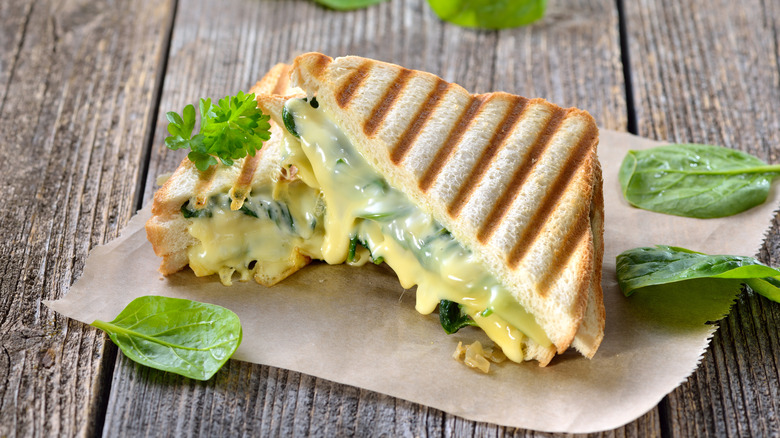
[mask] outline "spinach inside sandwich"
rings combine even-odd
[[[374,261],[383,260],[395,271],[403,287],[408,288],[417,285],[416,308],[420,313],[430,314],[442,300],[456,302],[504,351],[511,360],[522,361],[524,354],[522,348],[525,335],[544,347],[552,345],[543,330],[492,274],[432,216],[415,205],[400,191],[392,187],[357,152],[346,137],[317,105],[316,100],[292,99],[285,103],[286,125],[295,138],[286,138],[285,145],[292,165],[298,167],[300,178],[310,186],[320,189],[327,209],[325,213],[325,234],[319,258],[333,264],[346,262],[352,255],[352,262],[364,255],[350,253],[356,241]]]

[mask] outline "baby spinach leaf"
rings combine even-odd
[[[543,17],[546,8],[547,0],[428,0],[429,5],[441,19],[460,26],[490,29],[500,29],[521,26],[531,23]]]
[[[758,293],[773,301],[780,301],[780,271],[762,264],[752,257],[723,255],[708,255],[682,248],[662,245],[638,248],[624,252],[617,257],[617,276],[619,285],[625,295],[629,296],[639,289],[660,286],[679,287],[681,282],[691,285],[693,280],[718,280],[714,285],[731,289],[741,283],[745,283]]]
[[[190,219],[188,218],[212,217],[213,213],[210,207],[200,208],[201,209],[190,207],[189,200],[184,203],[180,209],[181,212],[184,217]]]
[[[349,262],[353,262],[355,259],[357,248],[357,246],[359,243],[357,236],[352,236],[350,240],[350,243],[348,251],[348,255],[346,261]]]
[[[134,300],[111,322],[96,320],[92,325],[106,332],[114,343],[120,348],[125,355],[136,362],[159,370],[168,371],[199,380],[207,380],[213,376],[233,354],[241,342],[242,334],[240,322],[237,315],[231,311],[220,306],[187,300],[157,296],[144,296]]]
[[[247,203],[244,203],[239,210],[240,211],[246,215],[249,216],[253,217],[258,218],[258,214],[247,205]]]
[[[288,111],[285,104],[282,111],[282,117],[285,127],[288,131],[292,135],[297,138],[300,138],[300,135],[298,134],[296,126],[293,115]]]
[[[338,10],[348,10],[357,9],[373,5],[374,4],[380,3],[387,0],[315,0],[315,2],[330,8]],[[313,101],[312,105],[316,108]]]
[[[764,202],[768,195],[772,180],[780,174],[780,166],[767,164],[761,160],[743,152],[719,146],[696,144],[678,144],[637,151],[630,151],[623,161],[618,176],[624,196],[629,203],[642,209],[674,215],[698,218],[713,218],[734,215]]]
[[[463,313],[460,304],[447,300],[441,300],[439,306],[439,312],[440,322],[444,330],[448,334],[454,334],[460,329],[466,326],[475,325],[474,321],[466,314]]]
[[[747,285],[754,291],[775,302],[780,302],[780,280],[776,277],[767,277],[765,278],[752,278],[746,280]]]

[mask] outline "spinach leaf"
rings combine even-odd
[[[775,302],[780,302],[780,280],[776,277],[766,277],[764,278],[756,278],[746,279],[746,284],[754,291]]]
[[[623,194],[627,201],[636,207],[661,213],[698,218],[715,218],[737,214],[764,202],[768,195],[772,179],[780,174],[780,166],[767,164],[761,160],[743,152],[719,146],[696,144],[680,144],[663,146],[640,151],[630,151],[623,161],[618,175]]]
[[[295,137],[300,139],[300,135],[297,131],[295,121],[293,116],[287,109],[286,104],[282,110],[282,116],[283,122],[287,131]]]
[[[547,0],[428,0],[429,5],[441,19],[460,26],[490,29],[500,29],[520,26],[529,24],[543,17],[546,8]]]
[[[231,311],[219,306],[187,300],[157,296],[144,296],[134,300],[111,322],[96,320],[92,325],[106,332],[114,343],[122,350],[125,355],[136,362],[159,370],[168,371],[199,380],[209,380],[236,350],[242,339],[241,325],[237,315]]]
[[[244,203],[239,210],[240,211],[246,215],[253,217],[258,218],[258,217],[257,213],[253,210],[245,203]]]
[[[356,250],[357,252],[357,246],[359,243],[357,236],[353,236],[350,240],[350,245],[348,251],[348,255],[346,260],[349,264],[355,260]]]
[[[348,10],[357,9],[369,6],[380,3],[387,0],[315,0],[315,2],[325,6],[332,9],[341,10]],[[317,108],[313,103],[317,101],[312,101],[312,107]]]
[[[198,209],[199,208],[192,208],[189,204],[189,200],[184,203],[180,209],[181,213],[185,218],[189,218],[212,217],[212,212],[210,206]]]
[[[261,199],[256,203],[259,203],[261,208],[265,211],[267,217],[277,225],[279,229],[286,229],[295,234],[296,230],[294,220],[287,204],[283,202]]]
[[[447,334],[454,334],[460,329],[466,326],[472,326],[476,324],[468,315],[463,313],[460,304],[447,300],[441,300],[439,306],[439,316],[442,327]]]
[[[629,296],[637,290],[649,287],[667,285],[678,288],[680,281],[690,285],[693,280],[719,280],[713,283],[715,288],[720,284],[728,288],[738,287],[740,283],[745,283],[758,293],[773,301],[780,301],[780,271],[762,264],[752,257],[723,255],[708,255],[677,247],[658,245],[657,246],[637,248],[624,252],[617,257],[617,276],[619,285],[625,295]]]
[[[346,262],[352,262],[356,260],[357,250],[359,246],[364,248],[368,250],[370,255],[371,250],[367,243],[360,239],[359,235],[354,235],[350,237],[350,243],[347,257]]]

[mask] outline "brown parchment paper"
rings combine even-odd
[[[755,255],[779,198],[775,189],[766,204],[731,218],[701,220],[662,215],[632,208],[622,199],[617,178],[618,168],[627,151],[660,144],[625,133],[602,131],[599,153],[604,170],[606,222],[603,286],[607,314],[605,339],[592,361],[569,351],[543,369],[534,363],[516,364],[508,361],[491,367],[490,375],[475,372],[450,357],[458,342],[487,341],[479,331],[469,328],[449,337],[442,331],[436,315],[420,316],[414,309],[414,291],[403,291],[391,270],[373,265],[358,268],[314,263],[273,288],[237,282],[231,287],[223,287],[216,276],[197,279],[188,269],[164,279],[157,273],[158,261],[146,240],[143,225],[150,213],[148,206],[132,219],[120,238],[90,252],[82,277],[62,300],[46,303],[50,308],[85,323],[113,319],[134,297],[151,294],[181,297],[222,305],[235,311],[241,319],[245,337],[234,359],[280,367],[410,400],[470,419],[542,431],[586,433],[616,428],[643,415],[694,371],[715,328],[687,315],[653,311],[652,298],[623,297],[615,281],[615,256],[626,249],[657,244],[670,244],[714,254]]]

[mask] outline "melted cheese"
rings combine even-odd
[[[233,272],[238,272],[242,281],[255,277],[260,283],[271,283],[307,263],[306,257],[321,258],[322,222],[322,208],[318,207],[319,192],[300,182],[260,187],[246,199],[241,210],[231,210],[230,199],[226,194],[214,197],[210,200],[202,217],[193,219],[189,227],[189,233],[199,241],[188,249],[189,265],[198,277],[218,273],[223,284],[231,285]]]
[[[410,288],[417,284],[416,309],[423,314],[432,313],[442,298],[462,304],[474,320],[504,351],[511,360],[522,361],[524,356],[523,347],[526,335],[542,346],[552,345],[533,317],[514,300],[508,290],[465,248],[461,245],[429,215],[418,208],[401,192],[389,186],[355,149],[322,109],[316,109],[301,99],[292,99],[286,103],[286,111],[292,115],[300,142],[290,137],[286,142],[291,164],[310,170],[316,182],[307,182],[321,190],[326,206],[322,255],[327,263],[342,263],[347,259],[350,239],[356,238],[368,247],[374,260],[381,257],[396,273],[403,287]],[[296,151],[299,146],[304,154]]]
[[[193,219],[189,231],[200,242],[189,249],[190,265],[197,275],[219,274],[223,283],[230,284],[233,273],[238,272],[242,281],[251,278],[282,278],[307,262],[304,256],[323,260],[330,264],[347,263],[358,265],[381,258],[395,271],[402,286],[407,289],[417,285],[416,310],[428,315],[445,299],[459,304],[512,361],[524,361],[526,336],[542,346],[551,346],[550,341],[531,315],[514,300],[508,290],[465,248],[428,214],[419,209],[401,192],[389,186],[356,150],[321,108],[316,109],[302,99],[290,99],[285,109],[293,118],[298,137],[287,134],[283,142],[283,166],[296,166],[298,179],[294,182],[280,181],[255,189],[246,200],[241,211],[231,210],[227,194],[211,200],[207,216]],[[350,258],[350,244],[356,239],[363,245]]]

